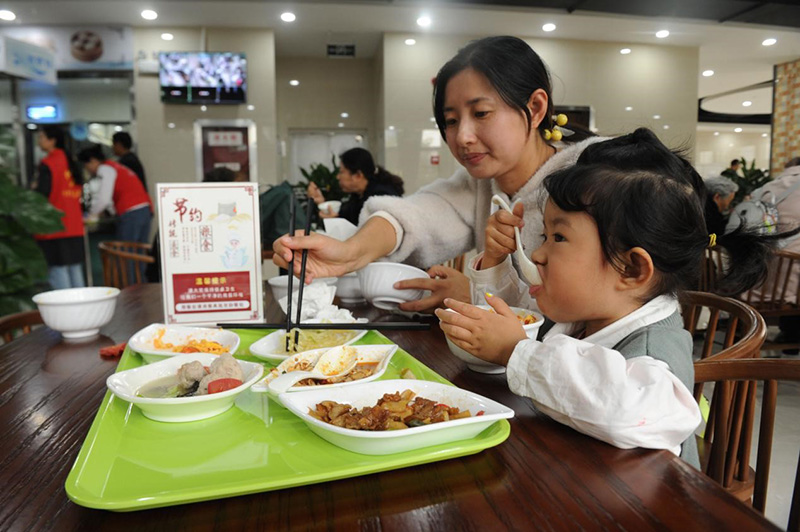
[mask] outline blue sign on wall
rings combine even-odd
[[[38,105],[36,106],[28,106],[26,109],[26,114],[29,119],[34,121],[45,120],[53,120],[58,118],[58,109],[56,105]]]

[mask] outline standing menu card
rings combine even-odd
[[[214,324],[222,322],[263,322],[263,291],[261,265],[261,248],[258,185],[250,183],[158,183],[157,188],[164,315],[166,324]]]

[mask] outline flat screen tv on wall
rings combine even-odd
[[[244,53],[221,52],[160,52],[159,57],[159,75],[162,102],[167,103],[202,104],[242,104],[246,102],[247,82],[247,61]]]

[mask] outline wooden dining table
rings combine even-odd
[[[127,341],[132,334],[150,323],[164,321],[160,284],[140,284],[122,290],[113,320],[92,340],[74,343],[65,341],[60,334],[45,326],[0,347],[0,530],[114,531],[297,530],[497,531],[502,530],[778,530],[760,514],[734,498],[707,477],[667,451],[618,449],[579,433],[536,411],[530,400],[510,393],[504,376],[475,373],[450,354],[441,330],[433,323],[430,331],[386,331],[385,335],[409,353],[459,387],[474,391],[514,408],[510,437],[499,445],[470,456],[347,479],[223,499],[125,513],[85,508],[70,501],[65,491],[65,482],[106,392],[105,379],[116,370],[117,360],[101,358],[99,348]],[[276,321],[281,315],[269,293],[265,295],[268,320]],[[380,320],[378,310],[357,307],[353,311]]]

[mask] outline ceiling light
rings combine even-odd
[[[416,40],[412,38],[408,38],[404,41],[406,45],[411,46],[416,44]]]
[[[767,133],[762,133],[762,135],[761,136],[765,138],[769,136],[768,135]]]
[[[393,130],[396,128],[392,125],[391,125],[389,126],[388,127],[389,130]]]
[[[171,41],[174,39],[174,35],[171,33],[162,33],[161,36],[162,40],[167,41]]]
[[[624,48],[620,50],[620,54],[625,55],[632,53],[630,48]]]
[[[547,23],[542,26],[542,30],[546,32],[551,32],[555,30],[556,29],[556,25],[552,23]]]
[[[349,113],[345,112],[343,112],[340,114],[341,118],[347,118],[349,117]]]
[[[660,115],[656,114],[657,115],[653,115],[653,119],[655,120],[659,120],[661,117]]]
[[[255,110],[255,106],[251,104],[246,106],[249,111],[253,111]]]
[[[430,26],[432,21],[431,21],[430,17],[426,16],[423,15],[418,18],[416,22],[421,27],[428,27]]]
[[[292,86],[297,86],[301,83],[297,80],[290,80],[289,83]]]
[[[200,109],[202,112],[206,112],[207,111],[207,107],[206,105],[202,105],[200,108]]]
[[[774,38],[769,38],[762,41],[762,45],[765,46],[771,46],[777,43],[777,40]]]
[[[742,104],[743,107],[750,107],[752,105],[752,101],[743,101]]]
[[[37,129],[37,125],[32,123],[28,123],[26,127],[30,130],[35,130]]]
[[[119,125],[117,125],[113,128],[115,132],[121,132],[123,129],[123,127]]]
[[[154,10],[146,9],[141,12],[141,17],[147,20],[153,20],[157,19],[158,15]]]
[[[631,106],[627,106],[626,108],[625,106],[625,111],[632,111],[633,109],[633,107]]]
[[[337,124],[339,128],[342,128],[346,125],[342,122],[340,122]]]
[[[173,129],[176,127],[175,123],[173,123],[171,122],[167,124],[168,128]]]
[[[661,30],[657,32],[656,32],[655,36],[660,39],[662,39],[668,37],[670,34],[671,33],[667,30]]]
[[[717,131],[716,131],[712,134],[715,136],[719,136],[719,132]]]
[[[663,127],[664,130],[668,130],[670,127],[669,125],[665,124]]]
[[[12,21],[16,19],[16,14],[9,10],[0,10],[0,20],[8,21]]]
[[[281,20],[285,22],[293,22],[297,19],[296,18],[295,14],[290,12],[285,12],[280,15]]]
[[[701,73],[705,77],[710,77],[714,75],[714,71],[709,69],[710,70],[705,70]]]
[[[738,127],[734,129],[734,132],[739,133],[743,131],[744,130],[740,127]]]

